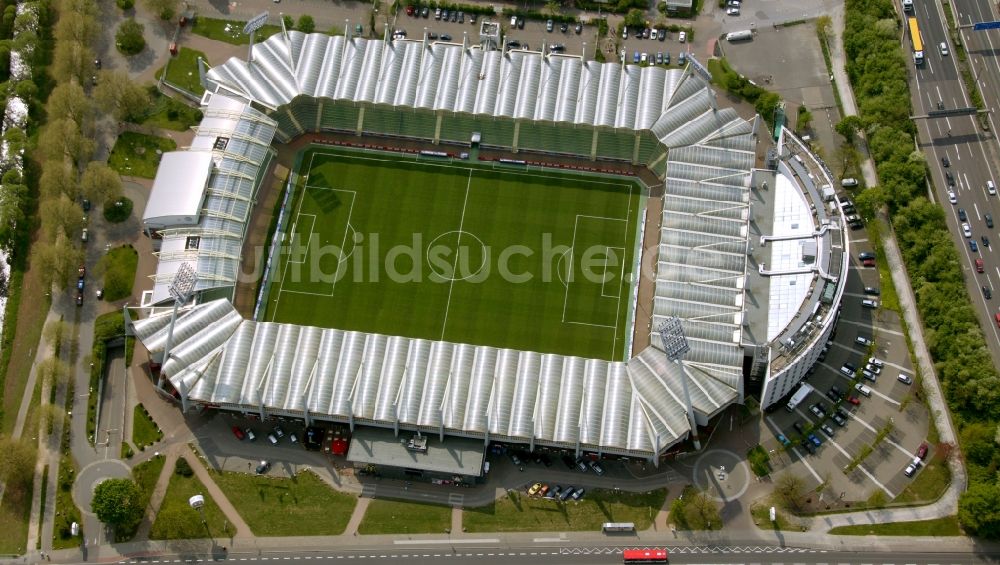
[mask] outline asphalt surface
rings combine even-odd
[[[622,564],[621,552],[626,546],[533,547],[494,547],[487,545],[463,544],[414,545],[398,543],[394,546],[370,550],[319,552],[260,552],[246,553],[225,551],[217,545],[209,553],[201,554],[192,552],[160,555],[155,557],[125,559],[122,563],[163,563],[209,561],[275,561],[301,563],[312,562],[403,562],[415,565],[437,565],[443,561],[450,563],[465,563],[482,562],[518,565],[560,563]],[[996,559],[984,554],[960,553],[895,552],[890,554],[870,552],[839,552],[770,546],[730,547],[709,546],[699,547],[667,547],[671,563],[714,564],[724,563],[758,565],[766,564],[821,565],[855,563],[863,565],[934,565],[996,563]]]
[[[988,229],[983,216],[988,213],[995,219],[1000,218],[1000,200],[986,192],[986,180],[997,181],[995,153],[996,149],[995,128],[984,132],[975,116],[957,116],[953,117],[918,120],[923,149],[927,155],[935,186],[933,197],[945,207],[947,222],[961,259],[971,300],[979,315],[994,362],[1000,367],[1000,331],[994,318],[999,309],[1000,295],[987,300],[982,288],[987,287],[993,295],[1000,291],[1000,253],[993,248],[1000,243],[1000,223]],[[965,91],[952,44],[946,30],[946,21],[939,5],[932,2],[915,2],[915,15],[920,25],[926,61],[922,67],[912,68],[915,89],[911,90],[915,115],[923,115],[938,108],[939,101],[945,109],[964,108],[972,105]],[[968,37],[976,33],[972,50],[979,54],[973,56],[977,68],[983,70],[983,79],[993,86],[982,88],[989,107],[997,107],[1000,84],[1000,66],[988,42],[992,41],[1000,47],[996,32],[970,32],[963,34]],[[966,211],[972,238],[963,237],[959,209]],[[957,204],[949,204],[947,171],[953,175]],[[984,4],[987,10],[993,10],[986,1],[966,0],[965,5],[976,4],[982,13]],[[985,272],[980,274],[975,272],[975,259],[983,259]],[[938,45],[946,41],[950,55],[942,55]],[[991,246],[985,246],[981,240],[982,235],[988,236]],[[942,161],[945,156],[950,160],[950,167],[944,168]],[[970,241],[976,241],[978,251],[971,250]],[[912,50],[908,37],[904,44]]]

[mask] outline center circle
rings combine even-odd
[[[469,279],[477,275],[487,268],[488,259],[486,246],[482,240],[470,232],[462,230],[453,230],[440,234],[428,243],[425,253],[425,258],[432,273],[443,281],[460,281]],[[477,243],[480,257],[477,268],[473,269],[475,253],[473,253]],[[452,261],[446,266],[452,269],[450,273],[443,270],[441,263],[442,259],[448,259]],[[464,241],[470,237],[474,242],[470,247]],[[435,252],[435,258],[431,257],[432,251]],[[446,255],[442,252],[446,250],[450,251]]]

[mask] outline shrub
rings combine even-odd
[[[187,477],[191,477],[194,473],[194,472],[190,465],[184,457],[179,457],[176,463],[175,473],[182,476]]]

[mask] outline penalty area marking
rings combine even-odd
[[[577,214],[575,218],[573,236],[570,249],[563,256],[569,255],[570,259],[567,263],[567,273],[564,285],[564,302],[561,322],[565,323],[611,329],[615,331],[617,337],[617,315],[616,318],[616,324],[600,324],[566,319],[566,312],[568,305],[568,296],[569,284],[572,280],[571,271],[573,269],[576,245],[576,241],[579,219],[585,218],[603,221],[608,221],[625,222],[627,230],[627,219],[598,216],[583,214]],[[604,283],[607,281],[602,281],[602,285],[601,296],[607,298],[616,298],[618,302],[616,309],[620,309],[620,303],[621,299],[620,294],[616,297],[612,296],[606,296],[604,293]],[[616,246],[605,246],[605,249],[622,249],[624,254],[624,248],[620,248]],[[605,259],[605,273],[607,265],[607,253]],[[624,264],[622,270],[622,279],[624,275]],[[619,286],[619,291],[621,287],[621,280]],[[561,273],[561,269],[557,272]]]

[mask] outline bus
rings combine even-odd
[[[628,549],[623,552],[623,563],[628,564],[668,563],[668,553],[666,549],[650,548],[644,548],[642,549]]]
[[[924,61],[924,57],[922,41],[920,33],[918,21],[915,17],[908,17],[908,27],[913,48],[913,59],[915,65],[922,65]]]
[[[602,528],[603,532],[607,533],[610,532],[632,532],[636,529],[634,523],[612,523],[603,523]]]

